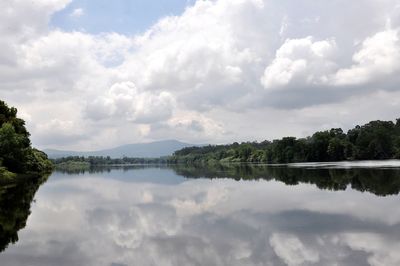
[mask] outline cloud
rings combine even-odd
[[[182,216],[188,215],[199,214],[207,211],[218,204],[226,200],[228,195],[228,190],[224,188],[212,188],[202,193],[198,194],[195,200],[191,197],[184,199],[176,199],[172,200],[171,205],[175,208],[178,215],[184,215]]]
[[[65,121],[54,119],[46,123],[37,125],[37,126],[34,130],[41,138],[36,140],[45,145],[52,145],[56,144],[60,142],[65,143],[73,143],[78,141],[83,140],[87,137],[85,133],[85,128],[83,125],[79,124],[75,121]]]
[[[80,8],[77,8],[75,9],[71,12],[69,16],[74,18],[78,18],[84,15],[85,13],[84,9]]]
[[[78,32],[68,33],[56,30],[45,35],[23,43],[14,49],[15,54],[14,63],[9,66],[4,66],[4,71],[0,71],[0,79],[2,83],[0,90],[11,95],[10,97],[19,100],[31,102],[33,98],[57,102],[60,98],[64,101],[75,100],[76,107],[80,105],[80,98],[92,98],[92,94],[97,94],[108,86],[113,83],[112,77],[116,75],[109,70],[109,64],[117,63],[130,46],[129,38],[115,34],[106,34],[99,36],[94,36]],[[53,117],[59,119],[63,118]]]
[[[21,54],[20,50],[22,45],[40,36],[46,35],[49,32],[48,25],[50,18],[53,13],[66,7],[70,0],[43,0],[27,1],[16,0],[12,1],[2,1],[0,4],[0,33],[2,37],[0,41],[0,90],[10,90],[14,87],[10,83],[10,79],[17,80],[23,78],[24,76],[19,65]]]
[[[14,0],[12,1],[2,1],[0,4],[0,10],[1,18],[0,31],[3,40],[8,37],[14,37],[16,41],[23,41],[47,32],[48,30],[48,23],[52,14],[66,7],[72,0],[36,0],[30,1]]]
[[[357,47],[352,56],[353,64],[349,67],[340,65],[339,48],[335,40],[314,41],[312,37],[300,39],[289,39],[277,50],[275,58],[265,71],[261,78],[261,82],[268,93],[266,101],[270,101],[270,105],[278,108],[299,109],[305,108],[315,105],[320,105],[328,103],[338,103],[356,95],[385,90],[390,91],[397,90],[396,83],[398,79],[400,52],[400,45],[398,35],[398,29],[387,28],[368,37]]]
[[[387,29],[387,30],[379,32],[364,40],[359,51],[356,52],[353,57],[354,64],[349,68],[340,69],[336,74],[334,83],[337,85],[363,85],[369,82],[379,80],[379,79],[391,77],[395,72],[398,76],[398,72],[400,69],[400,48],[399,29]]]
[[[283,261],[289,266],[303,265],[306,263],[317,263],[319,260],[319,256],[317,252],[306,247],[303,244],[297,237],[292,235],[278,234],[272,234],[270,239],[270,243],[274,250],[277,255],[282,258]]]
[[[89,118],[96,120],[104,118],[122,119],[143,124],[147,124],[167,120],[171,117],[175,104],[175,100],[171,93],[163,91],[159,93],[155,93],[139,90],[133,82],[122,82],[112,85],[106,95],[93,101],[89,102],[86,111]]]
[[[394,119],[396,99],[388,95],[398,95],[400,47],[399,41],[400,13],[396,0],[339,1],[330,2],[241,0],[194,1],[181,15],[163,17],[145,32],[134,36],[111,33],[94,34],[77,31],[68,32],[49,24],[52,15],[68,6],[71,0],[44,0],[26,1],[16,0],[0,2],[0,47],[0,90],[3,98],[29,116],[28,128],[34,133],[34,144],[59,148],[98,149],[117,144],[175,138],[197,143],[242,141],[280,137],[284,134],[304,136],[305,132],[322,129],[332,124],[349,126],[369,119],[372,114],[359,112],[348,104],[361,96],[368,107],[375,101],[363,97],[385,92],[387,103],[379,108],[380,119]],[[43,132],[49,121],[74,121],[68,134],[58,142],[42,142],[46,139],[56,139],[58,132]],[[333,117],[329,109],[333,106],[346,117]],[[82,15],[85,10],[77,8],[71,14]],[[74,130],[83,136],[78,139],[72,134]]]
[[[369,265],[373,266],[396,265],[400,263],[400,256],[396,250],[400,247],[396,241],[392,241],[385,239],[380,235],[371,233],[344,233],[339,236],[339,241],[343,244],[348,245],[351,249],[359,251],[363,251],[369,254],[368,259]]]
[[[225,134],[224,126],[216,121],[205,116],[200,113],[196,112],[182,112],[179,114],[177,114],[167,122],[168,126],[172,128],[177,131],[182,130],[185,132],[191,132],[191,133],[199,136],[204,135],[211,137]]]
[[[128,57],[121,69],[139,86],[151,90],[167,89],[175,93],[178,99],[183,103],[184,107],[203,111],[216,106],[235,103],[240,96],[248,93],[244,83],[255,83],[251,80],[246,80],[249,75],[245,74],[252,69],[259,59],[257,53],[250,43],[258,47],[259,36],[255,35],[256,40],[243,43],[243,38],[247,37],[246,25],[254,23],[254,17],[262,16],[263,6],[260,1],[222,1],[214,2],[210,1],[198,1],[193,7],[189,8],[180,16],[164,18],[141,36],[135,38],[137,52]],[[237,21],[241,21],[242,25],[238,25]]]
[[[331,73],[336,67],[336,63],[331,59],[337,50],[335,40],[314,41],[312,37],[308,37],[301,39],[292,39],[286,40],[284,44],[277,50],[275,59],[273,61],[265,70],[264,74],[261,79],[261,82],[266,90],[278,90],[282,88],[293,89],[297,89],[294,87],[303,87],[306,85],[312,86],[318,85],[322,85],[328,81],[327,74]]]

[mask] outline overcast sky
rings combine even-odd
[[[327,1],[305,0],[229,0],[205,1],[167,0],[117,0],[1,0],[0,5],[0,98],[18,108],[20,116],[26,120],[34,145],[40,148],[53,148],[83,150],[104,148],[122,144],[168,139],[176,139],[193,143],[221,143],[270,139],[289,135],[301,137],[318,130],[340,127],[347,129],[374,119],[393,120],[400,116],[400,0],[335,0]]]

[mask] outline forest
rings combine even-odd
[[[10,108],[5,102],[0,100],[0,179],[13,179],[18,174],[28,174],[49,172],[52,168],[52,164],[48,159],[46,154],[36,149],[32,148],[30,140],[30,135],[25,126],[25,121],[17,117],[17,109],[13,107]]]
[[[184,148],[175,152],[168,160],[169,163],[198,163],[231,162],[274,163],[315,162],[354,160],[369,160],[400,159],[400,118],[395,121],[372,121],[364,125],[355,127],[351,129],[346,133],[340,128],[333,128],[329,130],[316,132],[311,136],[304,138],[286,137],[272,141],[235,143],[228,145],[211,145],[200,147],[192,147]]]
[[[330,130],[316,132],[311,136],[304,138],[286,137],[272,141],[235,143],[227,145],[212,145],[182,148],[170,156],[158,158],[131,158],[125,157],[121,158],[99,157],[94,156],[86,157],[72,156],[51,160],[59,170],[76,170],[87,169],[99,166],[116,165],[157,164],[204,164],[227,163],[266,163],[273,164],[303,162],[320,162],[354,160],[369,160],[400,159],[400,118],[395,123],[391,121],[372,121],[364,125],[355,127],[345,132],[339,128],[334,128]]]

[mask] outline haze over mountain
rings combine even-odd
[[[109,156],[112,158],[133,157],[149,158],[154,157],[159,157],[171,155],[175,151],[181,149],[185,147],[195,146],[197,145],[182,142],[175,140],[164,140],[166,141],[161,141],[146,143],[129,144],[120,146],[114,148],[95,151],[80,152],[76,151],[67,151],[51,149],[44,150],[50,158],[58,158],[70,156]]]

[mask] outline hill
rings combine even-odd
[[[161,141],[146,143],[129,144],[120,146],[114,148],[95,151],[86,151],[82,152],[72,151],[66,151],[50,149],[44,150],[50,158],[54,159],[71,156],[82,156],[86,157],[91,156],[109,156],[112,158],[120,158],[124,157],[139,158],[154,158],[172,155],[174,152],[183,148],[197,146],[192,144],[182,142],[175,140],[164,140],[166,141]]]

